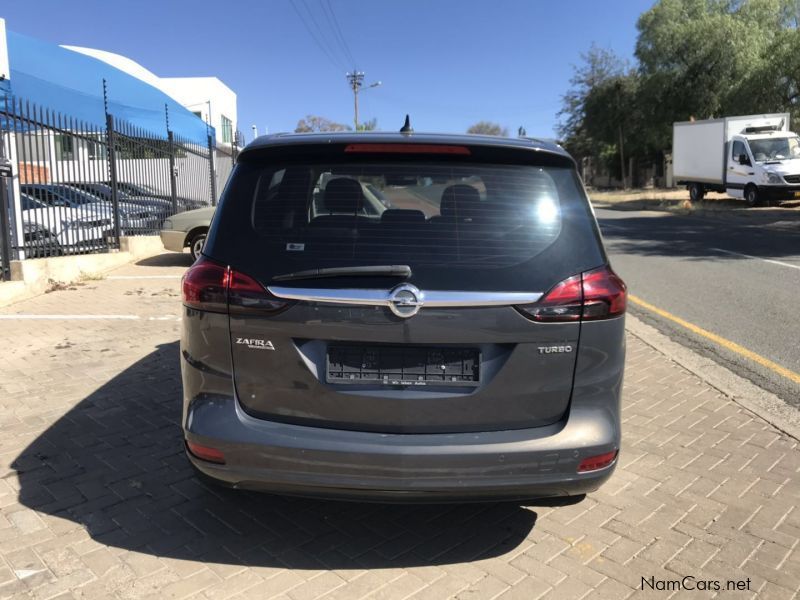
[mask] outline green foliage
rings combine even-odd
[[[370,120],[359,124],[356,131],[372,131],[377,130],[377,120],[378,119],[374,118]]]
[[[495,136],[508,137],[508,129],[496,123],[485,121],[479,121],[468,128],[466,133],[473,134],[478,134]]]
[[[794,119],[800,117],[800,33],[797,28],[800,17],[800,0],[660,0],[639,17],[635,70],[628,70],[612,52],[592,46],[583,57],[583,64],[577,67],[559,114],[559,134],[575,157],[592,156],[599,160],[609,160],[609,149],[624,145],[625,155],[656,158],[671,146],[672,122],[694,118],[701,119],[737,114],[790,111]]]
[[[587,119],[586,106],[592,91],[600,87],[611,78],[622,75],[626,66],[614,53],[593,44],[587,52],[581,55],[583,64],[574,68],[574,74],[570,81],[570,88],[562,98],[563,107],[558,114],[559,122],[557,129],[559,137],[565,142],[567,150],[577,157],[597,155],[600,141],[592,135],[591,126],[597,122],[593,119]]]
[[[767,51],[772,60],[765,61],[761,68],[753,70],[743,82],[736,96],[731,99],[732,110],[741,114],[753,106],[758,106],[761,112],[778,112],[787,111],[791,113],[791,121],[796,124],[800,118],[800,33],[795,29],[781,31],[772,41]]]
[[[308,115],[299,121],[295,130],[296,133],[327,132],[349,131],[352,127],[335,122],[323,117],[312,115]]]

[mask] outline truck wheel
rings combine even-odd
[[[699,202],[703,200],[705,194],[705,190],[702,184],[693,183],[689,185],[689,190],[690,198],[692,202]]]
[[[746,203],[748,207],[760,206],[760,196],[758,188],[754,185],[750,184],[745,188],[744,193],[744,198]]]

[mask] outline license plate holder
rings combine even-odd
[[[463,386],[476,387],[480,382],[480,371],[481,357],[480,350],[475,348],[416,346],[330,344],[326,354],[326,382],[347,385],[436,386]]]

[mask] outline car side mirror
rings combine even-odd
[[[749,159],[746,154],[740,154],[738,158],[738,161],[740,165],[749,165],[751,164]]]

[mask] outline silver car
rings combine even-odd
[[[194,261],[199,257],[203,249],[211,221],[215,211],[215,207],[207,207],[178,213],[168,218],[163,222],[160,236],[165,249],[176,252],[182,252],[187,246]]]
[[[204,477],[228,486],[286,494],[392,501],[490,501],[580,495],[594,490],[612,475],[620,446],[620,400],[625,350],[624,323],[626,287],[610,266],[573,160],[558,145],[527,139],[383,133],[280,135],[258,139],[242,152],[215,215],[201,256],[183,277],[183,328],[181,354],[184,399],[182,420],[188,459]],[[376,203],[364,192],[369,185],[384,199]]]

